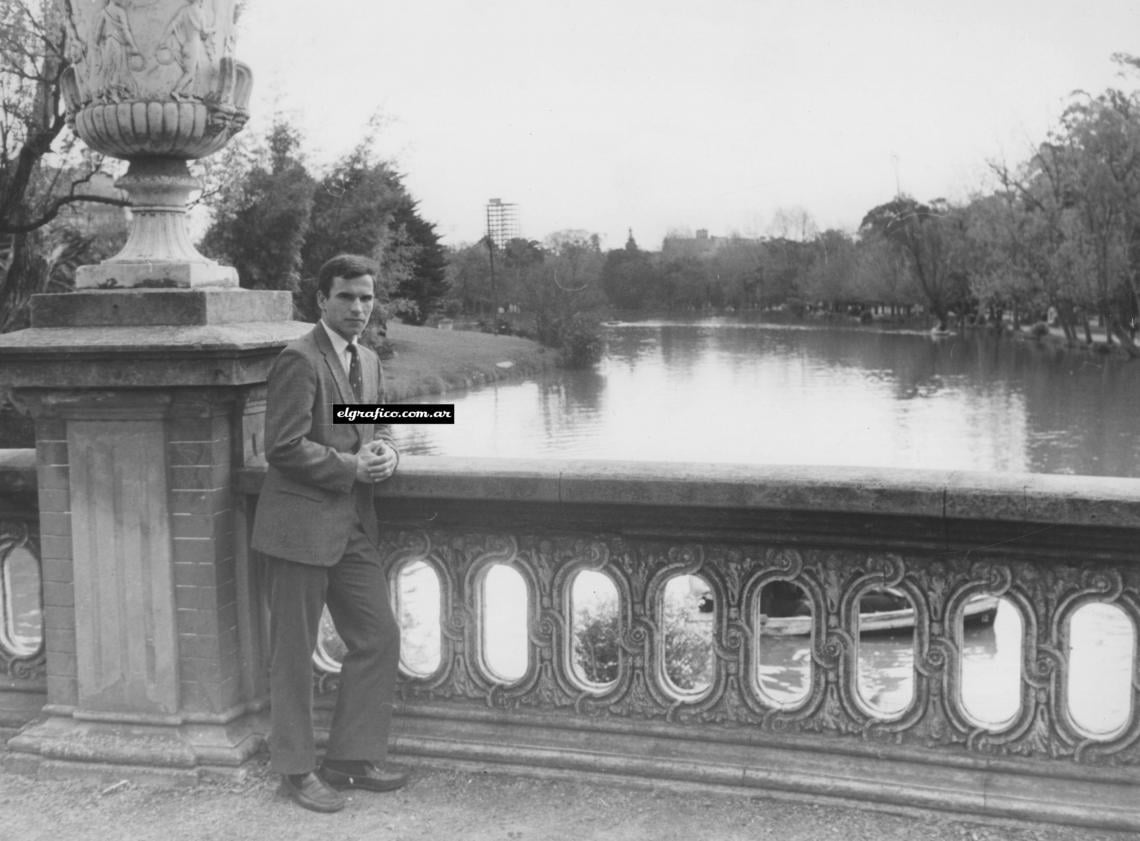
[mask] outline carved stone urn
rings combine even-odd
[[[130,237],[121,252],[98,265],[79,268],[76,281],[77,288],[174,287],[237,287],[236,271],[208,259],[195,250],[188,233],[186,209],[190,194],[201,186],[188,170],[187,161],[217,153],[247,121],[252,78],[249,67],[234,58],[234,0],[58,0],[68,25],[69,65],[61,81],[70,124],[82,140],[94,150],[130,161],[128,173],[116,183],[130,195],[133,215]]]

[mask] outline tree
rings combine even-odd
[[[640,250],[631,232],[624,249],[611,250],[606,255],[601,274],[602,287],[609,302],[618,309],[642,309],[655,298],[655,274],[648,254]]]
[[[812,259],[800,286],[800,292],[807,301],[826,301],[833,309],[841,302],[853,300],[860,297],[854,293],[853,279],[855,274],[856,245],[846,233],[832,229],[817,236],[812,245]]]
[[[718,246],[708,258],[708,274],[717,280],[717,294],[722,302],[743,309],[759,305],[763,296],[763,289],[766,243],[757,240],[731,236],[728,240],[718,241]]]
[[[583,368],[594,364],[600,359],[603,349],[596,313],[605,304],[600,282],[603,259],[598,235],[578,230],[564,230],[550,235],[545,243],[546,258],[543,263],[541,286],[535,291],[536,321],[540,341],[560,348],[562,363],[568,367]]]
[[[488,252],[483,242],[449,248],[445,251],[448,292],[448,298],[444,308],[457,312],[478,313],[490,312],[491,307],[490,263]]]
[[[405,322],[422,325],[441,305],[448,288],[447,271],[447,257],[440,243],[434,224],[426,221],[417,213],[417,203],[408,196],[396,209],[392,222],[396,237],[406,249],[407,270],[395,288],[398,299],[409,303],[401,317]]]
[[[297,294],[300,289],[301,253],[308,233],[316,183],[308,171],[300,151],[302,138],[297,130],[278,116],[255,163],[241,178],[233,179],[223,186],[214,205],[214,220],[204,236],[201,248],[206,255],[224,260],[237,269],[241,287],[253,289],[283,289]]]
[[[860,225],[861,234],[873,234],[880,237],[907,260],[909,268],[931,311],[937,319],[937,329],[946,330],[948,323],[950,310],[954,303],[963,298],[964,277],[954,271],[950,261],[950,248],[949,205],[941,198],[925,205],[907,196],[899,196],[891,201],[873,208],[865,216]]]
[[[316,279],[320,266],[336,254],[351,253],[365,255],[377,261],[380,271],[377,281],[377,296],[381,305],[374,308],[371,320],[364,334],[364,341],[382,352],[386,350],[386,326],[394,290],[411,274],[411,262],[403,232],[392,228],[396,213],[408,197],[399,174],[388,162],[377,160],[373,150],[373,137],[369,136],[335,164],[318,183],[311,212],[309,231],[302,249],[302,277],[298,302],[303,316],[314,321],[320,316],[316,308]]]
[[[1010,241],[1006,247],[1015,272],[1024,273],[1028,280],[1032,297],[1041,296],[1046,305],[1054,307],[1069,343],[1076,343],[1076,324],[1083,320],[1087,342],[1092,342],[1087,313],[1092,305],[1092,291],[1087,282],[1087,273],[1076,264],[1082,260],[1070,241],[1078,224],[1063,173],[1063,156],[1057,144],[1043,142],[1029,161],[1014,170],[1004,166],[992,166],[1009,201],[1012,220],[1008,230]]]
[[[93,173],[103,168],[102,157],[78,150],[76,138],[68,131],[59,80],[71,54],[84,46],[69,26],[63,9],[50,0],[0,0],[0,332],[23,326],[30,295],[47,290],[52,279],[52,253],[61,243],[48,227],[68,205],[83,201],[123,206],[128,203],[122,197],[84,193]]]
[[[1079,235],[1070,238],[1071,245],[1081,250],[1095,280],[1095,304],[1110,344],[1114,335],[1133,358],[1140,354],[1127,325],[1132,324],[1140,313],[1140,253],[1140,97],[1113,89],[1095,97],[1080,96],[1063,114],[1060,132],[1066,195],[1077,212],[1081,225]]]

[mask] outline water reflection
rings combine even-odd
[[[925,334],[777,327],[724,319],[689,322],[639,322],[607,328],[605,358],[594,371],[553,371],[541,381],[492,385],[476,391],[437,398],[457,405],[455,426],[400,426],[396,431],[404,452],[416,454],[621,459],[739,463],[864,465],[1013,472],[1051,472],[1140,477],[1140,365],[980,334],[935,341]]]

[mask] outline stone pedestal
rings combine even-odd
[[[130,194],[132,200],[133,220],[128,241],[119,253],[100,264],[78,267],[76,274],[76,288],[238,288],[237,269],[221,265],[201,255],[190,241],[186,209],[190,194],[200,187],[198,180],[190,175],[186,162],[180,159],[158,158],[132,161],[129,172],[115,184]]]
[[[246,517],[231,482],[234,469],[261,458],[265,380],[279,348],[312,327],[292,320],[289,293],[204,289],[97,291],[35,297],[30,329],[0,336],[0,378],[35,417],[44,591],[44,628],[47,665],[47,716],[9,741],[10,761],[17,769],[82,771],[139,766],[195,777],[204,769],[239,765],[262,745],[260,713],[266,702],[261,597],[246,551]]]

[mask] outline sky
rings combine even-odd
[[[713,236],[770,236],[781,211],[806,211],[819,229],[855,230],[866,211],[902,192],[921,200],[961,200],[990,186],[988,162],[1023,163],[1055,124],[1073,91],[1138,86],[1140,75],[1122,76],[1113,52],[1140,53],[1140,0],[452,0],[249,0],[238,29],[237,56],[254,70],[251,131],[263,131],[279,112],[303,129],[312,163],[325,166],[360,143],[374,117],[380,117],[379,154],[395,163],[422,212],[449,246],[476,241],[485,233],[485,204],[494,197],[516,205],[521,235],[541,241],[554,232],[573,228],[600,234],[604,248],[620,248],[631,230],[641,248],[657,251],[665,234],[706,229]]]

